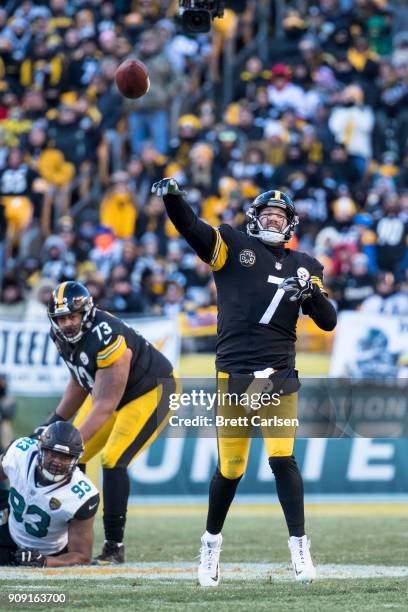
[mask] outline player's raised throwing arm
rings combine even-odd
[[[163,198],[166,210],[170,219],[176,228],[202,260],[207,263],[211,263],[218,238],[217,231],[198,217],[182,197],[186,194],[178,184],[174,178],[165,178],[160,181],[153,184],[152,188],[152,192]]]

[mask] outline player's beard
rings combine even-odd
[[[77,336],[79,334],[81,326],[67,326],[69,327],[64,327],[63,330],[60,326],[61,333],[62,333],[68,338],[73,338]]]
[[[47,460],[47,456],[43,456],[41,461],[38,467],[39,467],[40,474],[46,483],[61,482],[67,479],[73,467],[73,459],[70,464],[60,462],[53,459]]]

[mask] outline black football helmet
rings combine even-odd
[[[52,326],[58,336],[64,340],[76,344],[91,327],[95,316],[96,309],[93,303],[93,299],[86,287],[77,281],[67,281],[58,285],[54,290],[48,305],[48,315]],[[75,336],[71,337],[66,336],[60,328],[56,320],[58,317],[67,315],[71,313],[83,313],[80,331]]]
[[[248,219],[247,229],[247,233],[251,236],[255,237],[268,244],[274,245],[288,242],[292,237],[299,222],[294,203],[288,195],[278,190],[272,190],[259,194],[255,200],[253,201],[246,214]],[[286,213],[288,224],[282,233],[276,230],[267,230],[263,228],[259,220],[260,212],[267,207],[277,207],[282,209]]]
[[[41,477],[48,482],[60,482],[69,479],[77,465],[84,449],[82,438],[80,432],[71,423],[64,421],[58,421],[48,426],[40,436],[38,446],[39,446],[38,467]],[[72,458],[70,462],[60,462],[54,457],[47,454],[47,450]]]

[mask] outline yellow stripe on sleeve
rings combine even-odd
[[[96,362],[98,368],[103,368],[108,367],[118,360],[124,353],[127,348],[126,342],[123,336],[119,336],[116,340],[104,350],[97,353],[97,357]]]
[[[228,249],[227,245],[222,238],[220,232],[216,228],[216,241],[212,257],[210,261],[210,265],[213,271],[219,271],[225,264],[227,259],[228,253]]]

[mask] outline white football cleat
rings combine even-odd
[[[207,532],[201,537],[200,564],[198,570],[198,578],[200,586],[205,587],[214,587],[218,586],[220,579],[219,559],[221,550],[222,539],[223,539],[221,534],[208,538]]]
[[[316,568],[314,567],[310,552],[310,540],[308,540],[306,535],[299,537],[289,537],[288,546],[291,553],[292,564],[295,574],[296,581],[303,582],[312,582],[316,577]]]

